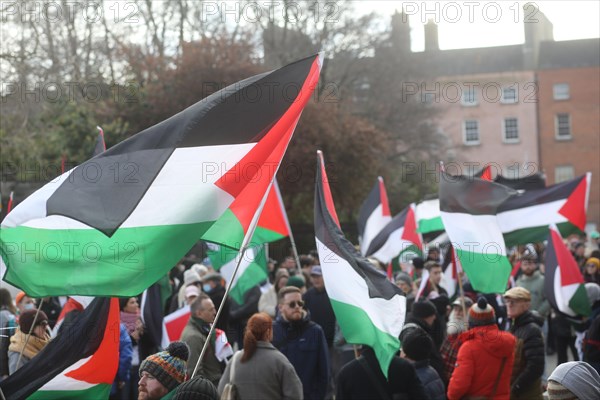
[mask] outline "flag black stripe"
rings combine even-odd
[[[285,113],[296,99],[314,63],[316,56],[312,56],[272,72],[254,76],[215,93],[168,119],[141,132],[77,167],[70,176],[49,198],[46,205],[47,215],[61,215],[81,222],[102,232],[110,237],[133,212],[175,149],[179,147],[188,147],[250,143],[259,141]],[[250,97],[251,86],[260,94],[256,99]]]
[[[495,215],[500,205],[504,202],[512,195],[516,194],[516,191],[504,186],[485,180],[463,176],[452,176],[442,172],[440,178],[439,191],[440,207],[440,211],[451,213],[463,213],[473,215]]]
[[[379,180],[377,180],[374,186],[361,206],[359,211],[358,222],[358,233],[359,237],[363,237],[366,226],[368,219],[379,204],[381,203],[380,186]]]
[[[320,161],[317,157],[317,177],[315,187],[315,234],[319,241],[325,245],[339,257],[347,261],[352,268],[364,279],[368,288],[370,298],[382,298],[388,300],[397,295],[403,295],[401,289],[389,282],[384,274],[377,271],[366,258],[362,257],[352,244],[348,241],[327,210],[322,184],[322,178]],[[320,256],[322,267],[327,268],[335,268],[335,266],[327,267],[327,256]]]
[[[372,240],[366,253],[367,256],[376,253],[388,240],[390,235],[398,229],[403,227],[405,223],[406,217],[411,206],[408,206],[393,218]],[[400,239],[398,237],[398,242]]]

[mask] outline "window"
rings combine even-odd
[[[568,100],[570,97],[570,93],[569,84],[564,83],[560,83],[558,84],[554,84],[553,87],[553,96],[554,100]]]
[[[475,90],[472,87],[470,88],[462,91],[461,102],[462,106],[473,106],[477,105],[477,99]]]
[[[573,179],[574,177],[574,167],[570,165],[564,165],[562,166],[556,166],[555,169],[555,183],[558,183]]]
[[[570,114],[566,113],[556,114],[555,123],[555,135],[556,139],[561,140],[566,140],[571,138]]]
[[[510,87],[506,87],[502,89],[501,103],[508,104],[513,104],[518,102],[518,95],[516,85],[514,85]]]
[[[518,118],[505,118],[503,121],[503,141],[506,143],[514,143],[519,142]]]
[[[466,120],[463,125],[464,139],[464,144],[469,145],[476,145],[480,143],[478,120]]]

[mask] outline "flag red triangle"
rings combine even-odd
[[[562,238],[555,228],[551,228],[550,230],[554,249],[556,253],[556,258],[560,267],[561,280],[562,286],[566,286],[579,283],[579,284],[584,283],[584,281],[578,266],[572,255],[563,242]]]
[[[338,227],[341,228],[332,197],[328,179],[325,168],[324,163],[323,155],[321,151],[317,151],[320,161],[320,165],[323,183],[322,187],[327,209],[329,213],[335,222]]]
[[[274,181],[269,193],[260,217],[258,222],[258,226],[278,233],[284,236],[289,236],[288,224],[283,205],[280,197],[277,192],[277,182]]]
[[[420,236],[417,232],[417,227],[414,204],[411,204],[407,213],[401,239],[408,241],[415,244],[422,252],[423,249],[423,244]]]
[[[587,184],[587,180],[584,176],[576,188],[567,199],[559,211],[559,214],[563,215],[569,222],[576,226],[582,231],[584,231],[586,222],[586,206]]]
[[[378,180],[379,180],[380,198],[381,203],[382,207],[382,215],[385,216],[391,216],[391,212],[390,210],[388,198],[385,186],[382,177],[379,177]]]
[[[482,172],[481,177],[481,179],[489,181],[492,181],[491,170],[491,166],[489,165],[487,166],[486,166]]]
[[[104,331],[102,342],[96,351],[87,362],[80,367],[65,374],[67,376],[77,380],[95,384],[104,383],[108,384],[112,383],[118,368],[119,341],[120,329],[119,302],[117,298],[112,298],[111,301],[109,313]]]

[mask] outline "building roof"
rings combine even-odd
[[[566,41],[553,41],[543,42],[540,44],[539,69],[576,68],[600,66],[600,38],[594,38],[592,39],[585,39]]]
[[[439,76],[468,75],[475,74],[494,73],[526,70],[524,58],[523,45],[511,45],[506,46],[460,49],[427,51],[418,53],[412,55],[416,62],[427,66],[426,70],[428,75]]]

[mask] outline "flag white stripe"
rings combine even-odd
[[[442,218],[448,234],[452,240],[453,246],[463,251],[488,255],[491,257],[498,255],[506,256],[506,249],[503,235],[497,227],[497,217],[494,215],[473,215],[462,213],[452,213],[442,212]]]
[[[365,255],[371,242],[382,229],[391,221],[392,217],[390,216],[385,216],[382,214],[383,210],[383,205],[379,204],[374,210],[367,220],[365,225],[365,229],[362,236],[360,245],[362,254]]]
[[[78,361],[67,368],[39,389],[37,391],[64,391],[83,390],[88,389],[97,385],[68,377],[64,375],[79,368],[90,360],[91,356]]]
[[[328,295],[332,299],[364,310],[376,328],[395,337],[399,335],[404,324],[406,305],[406,300],[404,296],[396,295],[389,300],[381,298],[370,298],[366,282],[352,267],[347,261],[336,254],[316,238],[317,247],[320,257],[325,285]]]
[[[427,220],[436,218],[440,217],[440,210],[439,199],[434,199],[430,200],[427,200],[417,204],[416,207],[416,217],[417,221],[423,220]]]
[[[498,222],[502,233],[508,233],[520,229],[524,229],[539,226],[546,226],[552,223],[560,223],[569,221],[559,213],[560,208],[565,204],[566,199],[562,199],[551,202],[502,212],[497,214]]]
[[[258,252],[255,247],[251,247],[246,250],[243,256],[239,269],[233,281],[232,288],[236,286],[237,283],[247,270],[254,261],[256,257]],[[239,261],[240,252],[236,257],[227,263],[222,266],[219,270],[219,272],[227,282],[229,282],[235,270],[238,259]]]

